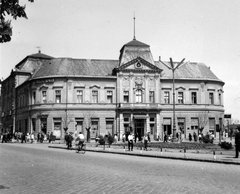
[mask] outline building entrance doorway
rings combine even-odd
[[[141,141],[143,136],[144,136],[144,132],[145,120],[143,119],[135,119],[134,122],[135,131],[134,131],[137,136],[139,140],[140,141]]]
[[[172,133],[171,125],[164,125],[164,134],[166,132],[167,135],[173,134]]]

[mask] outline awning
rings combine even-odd
[[[146,115],[145,115],[133,115],[133,118],[136,119],[145,119],[150,117]]]

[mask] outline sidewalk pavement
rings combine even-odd
[[[138,148],[133,148],[133,151],[128,151],[127,146],[125,150],[122,146],[116,146],[113,144],[109,149],[108,145],[104,147],[105,146],[99,145],[98,146],[95,144],[87,143],[87,151],[93,152],[106,153],[137,156],[146,157],[160,158],[163,159],[172,159],[179,160],[194,161],[205,162],[218,163],[227,164],[240,165],[240,158],[234,158],[235,154],[235,150],[230,150],[232,151],[226,150],[221,151],[203,150],[185,150],[162,148],[161,150],[156,148],[149,148],[149,151],[141,150]],[[52,144],[47,147],[52,148],[67,149],[67,146],[64,144]]]

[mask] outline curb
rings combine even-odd
[[[184,157],[178,157],[164,156],[154,155],[140,154],[136,153],[120,152],[107,151],[103,150],[96,150],[88,149],[85,151],[92,152],[104,153],[115,154],[126,155],[133,156],[146,157],[153,158],[168,159],[177,160],[194,161],[202,162],[215,163],[225,164],[240,165],[240,163],[231,161],[212,160],[206,159],[200,159]],[[48,148],[65,149],[67,149],[68,148],[56,146],[48,146]]]

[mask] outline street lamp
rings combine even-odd
[[[173,84],[173,140],[177,139],[176,138],[176,128],[175,113],[175,80],[174,73],[176,69],[180,67],[180,65],[182,65],[185,59],[185,58],[179,63],[175,66],[174,65],[173,60],[172,62],[172,58],[170,58],[170,63],[171,67],[170,67],[161,61],[168,69],[172,70]]]

